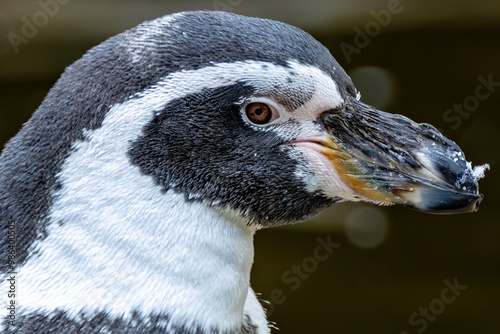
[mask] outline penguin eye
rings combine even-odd
[[[245,108],[246,115],[249,121],[253,123],[258,125],[262,125],[270,122],[273,118],[273,109],[268,105],[264,103],[259,102],[255,102],[247,105]]]

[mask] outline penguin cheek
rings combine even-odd
[[[304,142],[294,143],[292,150],[294,155],[298,154],[303,158],[303,163],[299,164],[295,174],[306,186],[307,191],[314,193],[320,192],[330,198],[351,200],[358,196],[352,188],[348,186],[335,168],[332,163],[322,151],[322,146],[314,143]]]

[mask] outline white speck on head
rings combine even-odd
[[[489,164],[485,164],[480,166],[475,166],[472,171],[472,174],[474,178],[476,181],[480,179],[485,177],[485,171],[490,169],[490,165]]]
[[[132,39],[127,44],[127,51],[133,64],[141,61],[143,57],[145,48],[147,46],[156,46],[158,42],[154,37],[158,35],[165,34],[168,30],[173,28],[172,23],[178,18],[184,15],[183,13],[177,13],[168,15],[156,20],[145,22],[134,29],[134,34],[123,35]]]

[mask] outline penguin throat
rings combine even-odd
[[[58,223],[51,224],[48,230],[48,237],[37,245],[38,253],[20,269],[19,276],[23,291],[22,305],[26,305],[26,312],[49,312],[62,311],[76,319],[79,314],[93,315],[101,311],[112,317],[126,319],[136,312],[145,317],[156,315],[167,316],[174,323],[195,327],[200,325],[223,330],[231,330],[241,325],[244,306],[249,286],[249,277],[253,256],[253,229],[229,221],[212,209],[199,203],[187,203],[182,196],[172,193],[158,194],[157,198],[139,199],[122,205],[119,210],[112,210],[107,207],[81,208],[55,205],[52,217],[58,216]],[[59,203],[65,197],[59,197]]]
[[[230,332],[240,328],[249,287],[249,277],[253,256],[253,236],[255,228],[244,224],[202,203],[185,201],[184,196],[170,191],[164,193],[151,176],[145,175],[129,161],[128,151],[131,143],[140,136],[145,125],[153,119],[155,110],[160,110],[164,104],[146,94],[111,107],[99,128],[83,131],[83,139],[73,143],[69,154],[56,177],[60,187],[53,194],[45,237],[31,245],[29,257],[25,264],[17,270],[21,293],[18,304],[23,305],[23,316],[54,315],[64,311],[65,316],[77,321],[104,313],[107,317],[129,321],[139,315],[143,320],[155,315],[170,319],[166,326],[178,326],[210,332],[214,329]]]

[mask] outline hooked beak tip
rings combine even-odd
[[[417,173],[419,182],[415,185],[416,192],[414,196],[410,196],[406,193],[400,193],[401,198],[406,198],[409,200],[405,204],[409,206],[428,213],[447,214],[473,212],[477,212],[483,197],[479,192],[478,180],[484,176],[484,170],[489,169],[489,165],[477,166],[473,169],[471,164],[465,160],[463,152],[459,151],[450,152],[449,148],[436,148],[432,151],[426,150],[425,156],[417,154],[422,165],[421,170]]]
[[[482,194],[465,193],[448,189],[421,187],[417,186],[410,191],[398,191],[394,193],[399,199],[404,200],[402,204],[422,212],[438,214],[450,214],[476,212],[478,211],[481,202],[483,198]]]

